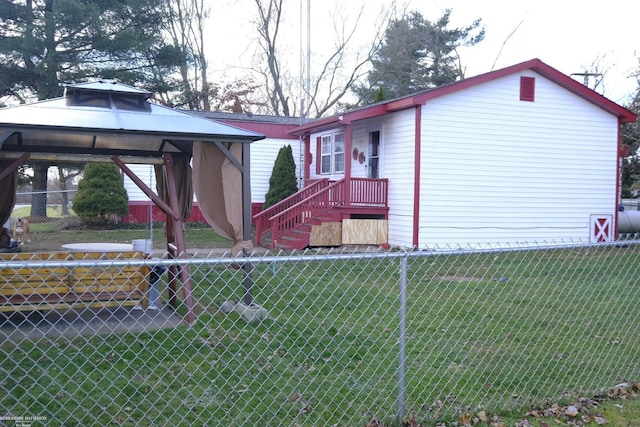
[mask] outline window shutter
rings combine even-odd
[[[535,98],[535,78],[522,76],[520,78],[520,101],[528,101],[533,102]]]
[[[316,161],[316,174],[320,175],[321,171],[321,158],[322,158],[321,154],[322,146],[321,138],[319,135],[316,140],[316,153],[315,157]]]

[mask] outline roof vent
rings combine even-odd
[[[65,91],[66,102],[68,106],[76,106],[100,108],[112,108],[131,111],[150,111],[150,105],[146,100],[151,96],[150,92],[139,89],[112,81],[104,80],[100,80],[93,82],[89,82],[66,86]]]
[[[528,101],[533,102],[535,98],[535,77],[530,77],[520,76],[520,101]]]

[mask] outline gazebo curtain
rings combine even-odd
[[[193,202],[193,190],[192,171],[190,163],[190,157],[174,157],[174,171],[176,183],[176,188],[178,199],[178,211],[183,221],[187,220],[191,214]],[[167,185],[167,176],[165,167],[162,165],[155,165],[156,187],[159,197],[170,205],[169,195]]]
[[[17,185],[17,170],[16,170],[0,181],[0,228],[5,224],[10,217],[12,211],[15,204]],[[7,169],[11,164],[11,160],[0,160],[0,170],[3,171]]]
[[[243,174],[214,143],[209,142],[195,141],[193,147],[193,184],[199,207],[208,224],[219,234],[235,243],[232,249],[232,256],[240,256],[243,250],[252,250],[252,241],[244,241],[243,218]],[[233,157],[242,163],[243,143],[234,143],[225,145]]]

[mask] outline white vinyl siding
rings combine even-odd
[[[351,161],[351,173],[352,177],[356,177],[363,178],[368,177],[368,160],[366,157],[362,163],[358,160],[361,153],[363,153],[367,157],[368,153],[369,142],[368,144],[369,133],[372,129],[379,130],[381,119],[372,126],[365,123],[354,125],[352,132],[352,149],[351,153],[346,153],[346,161]]]
[[[250,148],[250,179],[252,196],[251,201],[254,203],[262,203],[269,188],[269,181],[277,155],[281,147],[291,145],[294,161],[296,164],[296,176],[301,179],[300,159],[301,147],[301,143],[297,140],[292,140],[272,138],[268,138],[251,143]],[[155,174],[153,166],[136,164],[126,165],[144,182],[156,193],[155,180]],[[136,184],[125,175],[124,178],[124,185],[129,197],[129,201],[147,201],[149,197],[140,190]]]
[[[384,117],[384,122],[381,134],[381,152],[380,177],[389,178],[389,244],[396,246],[409,247],[413,245],[414,178],[415,168],[415,109],[411,109],[391,114]]]
[[[493,243],[544,242],[575,240],[589,240],[590,215],[615,214],[617,161],[617,118],[533,72],[527,72],[499,79],[429,101],[423,108],[421,194],[419,241],[421,247]],[[519,96],[520,74],[536,78],[534,102],[522,102]]]
[[[126,166],[139,178],[155,193],[157,193],[156,189],[155,174],[155,169],[153,165],[143,164],[127,164]],[[145,201],[145,202],[149,200],[148,196],[126,175],[121,172],[123,176],[123,183],[128,195],[128,200],[138,202]]]
[[[251,199],[252,203],[263,203],[265,200],[265,196],[269,189],[269,182],[279,150],[284,146],[291,145],[294,161],[296,165],[296,175],[299,179],[298,185],[299,189],[302,178],[301,163],[301,145],[300,141],[275,138],[267,138],[251,143],[250,149],[250,165]]]

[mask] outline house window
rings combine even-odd
[[[334,134],[334,172],[339,173],[344,173],[345,167],[345,150],[344,133]]]
[[[374,131],[369,133],[369,147],[368,166],[368,170],[367,174],[369,178],[379,178],[379,161],[380,139],[380,131]]]
[[[533,102],[535,98],[535,78],[522,76],[520,78],[520,101],[528,101]]]
[[[331,135],[322,137],[321,150],[320,160],[321,164],[320,173],[325,174],[331,174]]]
[[[345,138],[344,133],[333,134],[325,135],[319,138],[318,151],[317,156],[319,159],[319,167],[316,171],[321,174],[344,173],[345,167]]]

